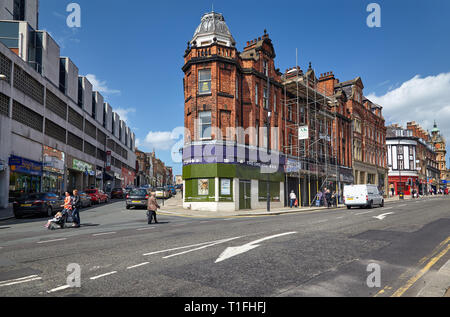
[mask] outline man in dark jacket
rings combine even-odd
[[[72,214],[74,223],[73,226],[75,228],[79,228],[81,223],[80,218],[79,211],[82,205],[80,196],[78,194],[78,190],[74,190],[73,192],[73,196],[72,205],[73,203],[72,210],[73,210]]]

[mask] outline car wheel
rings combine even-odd
[[[18,219],[23,219],[23,215],[18,213],[14,213],[15,218]]]
[[[130,206],[127,205],[126,208],[128,211],[130,208]]]
[[[351,206],[347,206],[347,209],[350,210],[351,208]]]
[[[370,201],[369,206],[368,204],[368,209],[372,209],[373,207],[373,201]]]
[[[53,217],[53,211],[51,207],[49,205],[47,208],[47,216],[49,217]]]
[[[384,208],[384,200],[382,200],[382,203],[380,205],[381,208]]]

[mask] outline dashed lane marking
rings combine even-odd
[[[141,228],[135,230],[137,231],[142,231],[154,229],[157,227],[145,227],[147,228]]]
[[[93,234],[93,236],[99,236],[110,235],[118,233],[116,232],[106,232],[108,233],[103,233]]]
[[[117,273],[117,271],[113,271],[113,272],[106,273],[101,275],[95,276],[90,278],[90,280],[94,280],[104,277],[112,275]]]
[[[58,239],[43,241],[37,242],[37,244],[44,244],[49,243],[63,241],[68,239],[66,238],[60,238],[62,239]]]
[[[30,276],[24,277],[16,279],[5,281],[0,282],[0,287],[9,286],[15,285],[18,284],[26,283],[38,280],[40,280],[43,278],[36,276],[38,275],[32,275]]]
[[[145,263],[138,264],[133,266],[127,267],[127,271],[128,270],[144,266],[149,264],[151,262],[143,262]]]
[[[61,286],[48,291],[46,292],[49,294],[61,291],[67,289],[72,288],[72,286],[66,285],[62,286]]]

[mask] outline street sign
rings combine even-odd
[[[309,127],[307,126],[301,126],[303,127],[299,127],[299,140],[305,140],[309,139]]]

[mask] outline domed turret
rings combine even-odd
[[[232,48],[235,44],[235,40],[234,40],[222,14],[214,12],[210,12],[203,15],[202,19],[200,24],[196,30],[194,35],[191,41],[191,44],[200,47],[210,45],[215,42]]]

